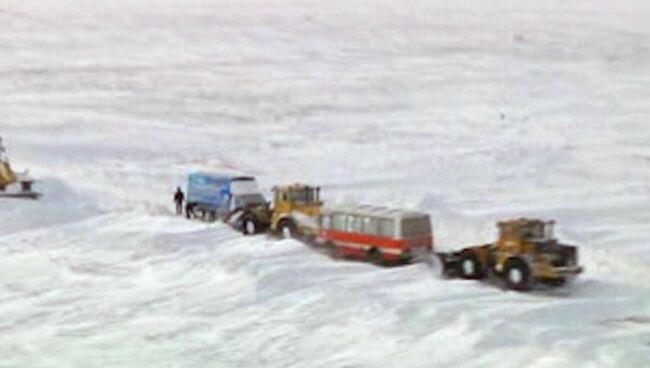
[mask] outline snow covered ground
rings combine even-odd
[[[39,202],[0,202],[0,367],[650,367],[650,31],[648,6],[642,1],[530,1],[244,0],[77,1],[5,0],[0,5],[0,129],[15,167],[30,169],[46,196]],[[294,241],[240,236],[224,226],[189,222],[171,215],[171,193],[190,169],[237,170],[256,175],[266,190],[275,184],[302,181],[322,185],[328,202],[357,201],[420,209],[433,215],[440,250],[493,239],[495,220],[518,216],[557,218],[562,239],[579,244],[586,273],[567,288],[522,294],[479,283],[443,280],[425,265],[383,269],[364,264],[330,260]]]

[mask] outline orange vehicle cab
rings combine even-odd
[[[323,211],[320,221],[319,242],[334,248],[342,256],[366,259],[376,263],[408,261],[418,254],[432,252],[434,244],[434,240],[430,216],[424,213],[366,205],[349,205]]]

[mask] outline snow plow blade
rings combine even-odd
[[[21,199],[30,199],[35,200],[41,197],[42,193],[32,192],[20,192],[14,193],[0,192],[0,198]]]

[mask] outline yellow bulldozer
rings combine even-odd
[[[443,266],[444,274],[448,276],[458,276],[465,279],[483,279],[492,274],[499,276],[504,280],[507,287],[514,290],[525,291],[531,290],[538,281],[551,286],[560,286],[583,271],[582,267],[578,265],[578,254],[577,247],[560,243],[554,236],[554,221],[544,221],[537,219],[522,218],[508,221],[499,222],[497,226],[499,233],[498,239],[493,243],[465,248],[457,252],[438,254]]]
[[[33,180],[29,179],[26,174],[17,174],[12,168],[5,154],[5,149],[2,143],[2,139],[0,136],[0,198],[36,199],[40,197],[39,193],[33,191]]]

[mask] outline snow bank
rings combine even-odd
[[[0,202],[0,367],[213,367],[236,366],[267,367],[415,367],[448,366],[471,367],[642,367],[650,364],[650,300],[648,291],[650,166],[648,114],[650,52],[646,2],[564,1],[358,1],[354,7],[341,1],[177,0],[126,2],[7,0],[0,6],[0,130],[16,168],[30,168],[45,196],[38,202]],[[441,279],[427,265],[383,269],[364,264],[331,260],[293,241],[280,241],[261,236],[244,238],[222,224],[204,225],[171,216],[171,196],[189,170],[238,170],[256,175],[265,191],[276,184],[303,181],[322,186],[327,202],[355,201],[422,210],[433,215],[438,250],[449,250],[494,238],[494,222],[507,217],[532,216],[557,219],[562,239],[580,245],[586,273],[566,288],[522,294],[505,291],[496,285]]]

